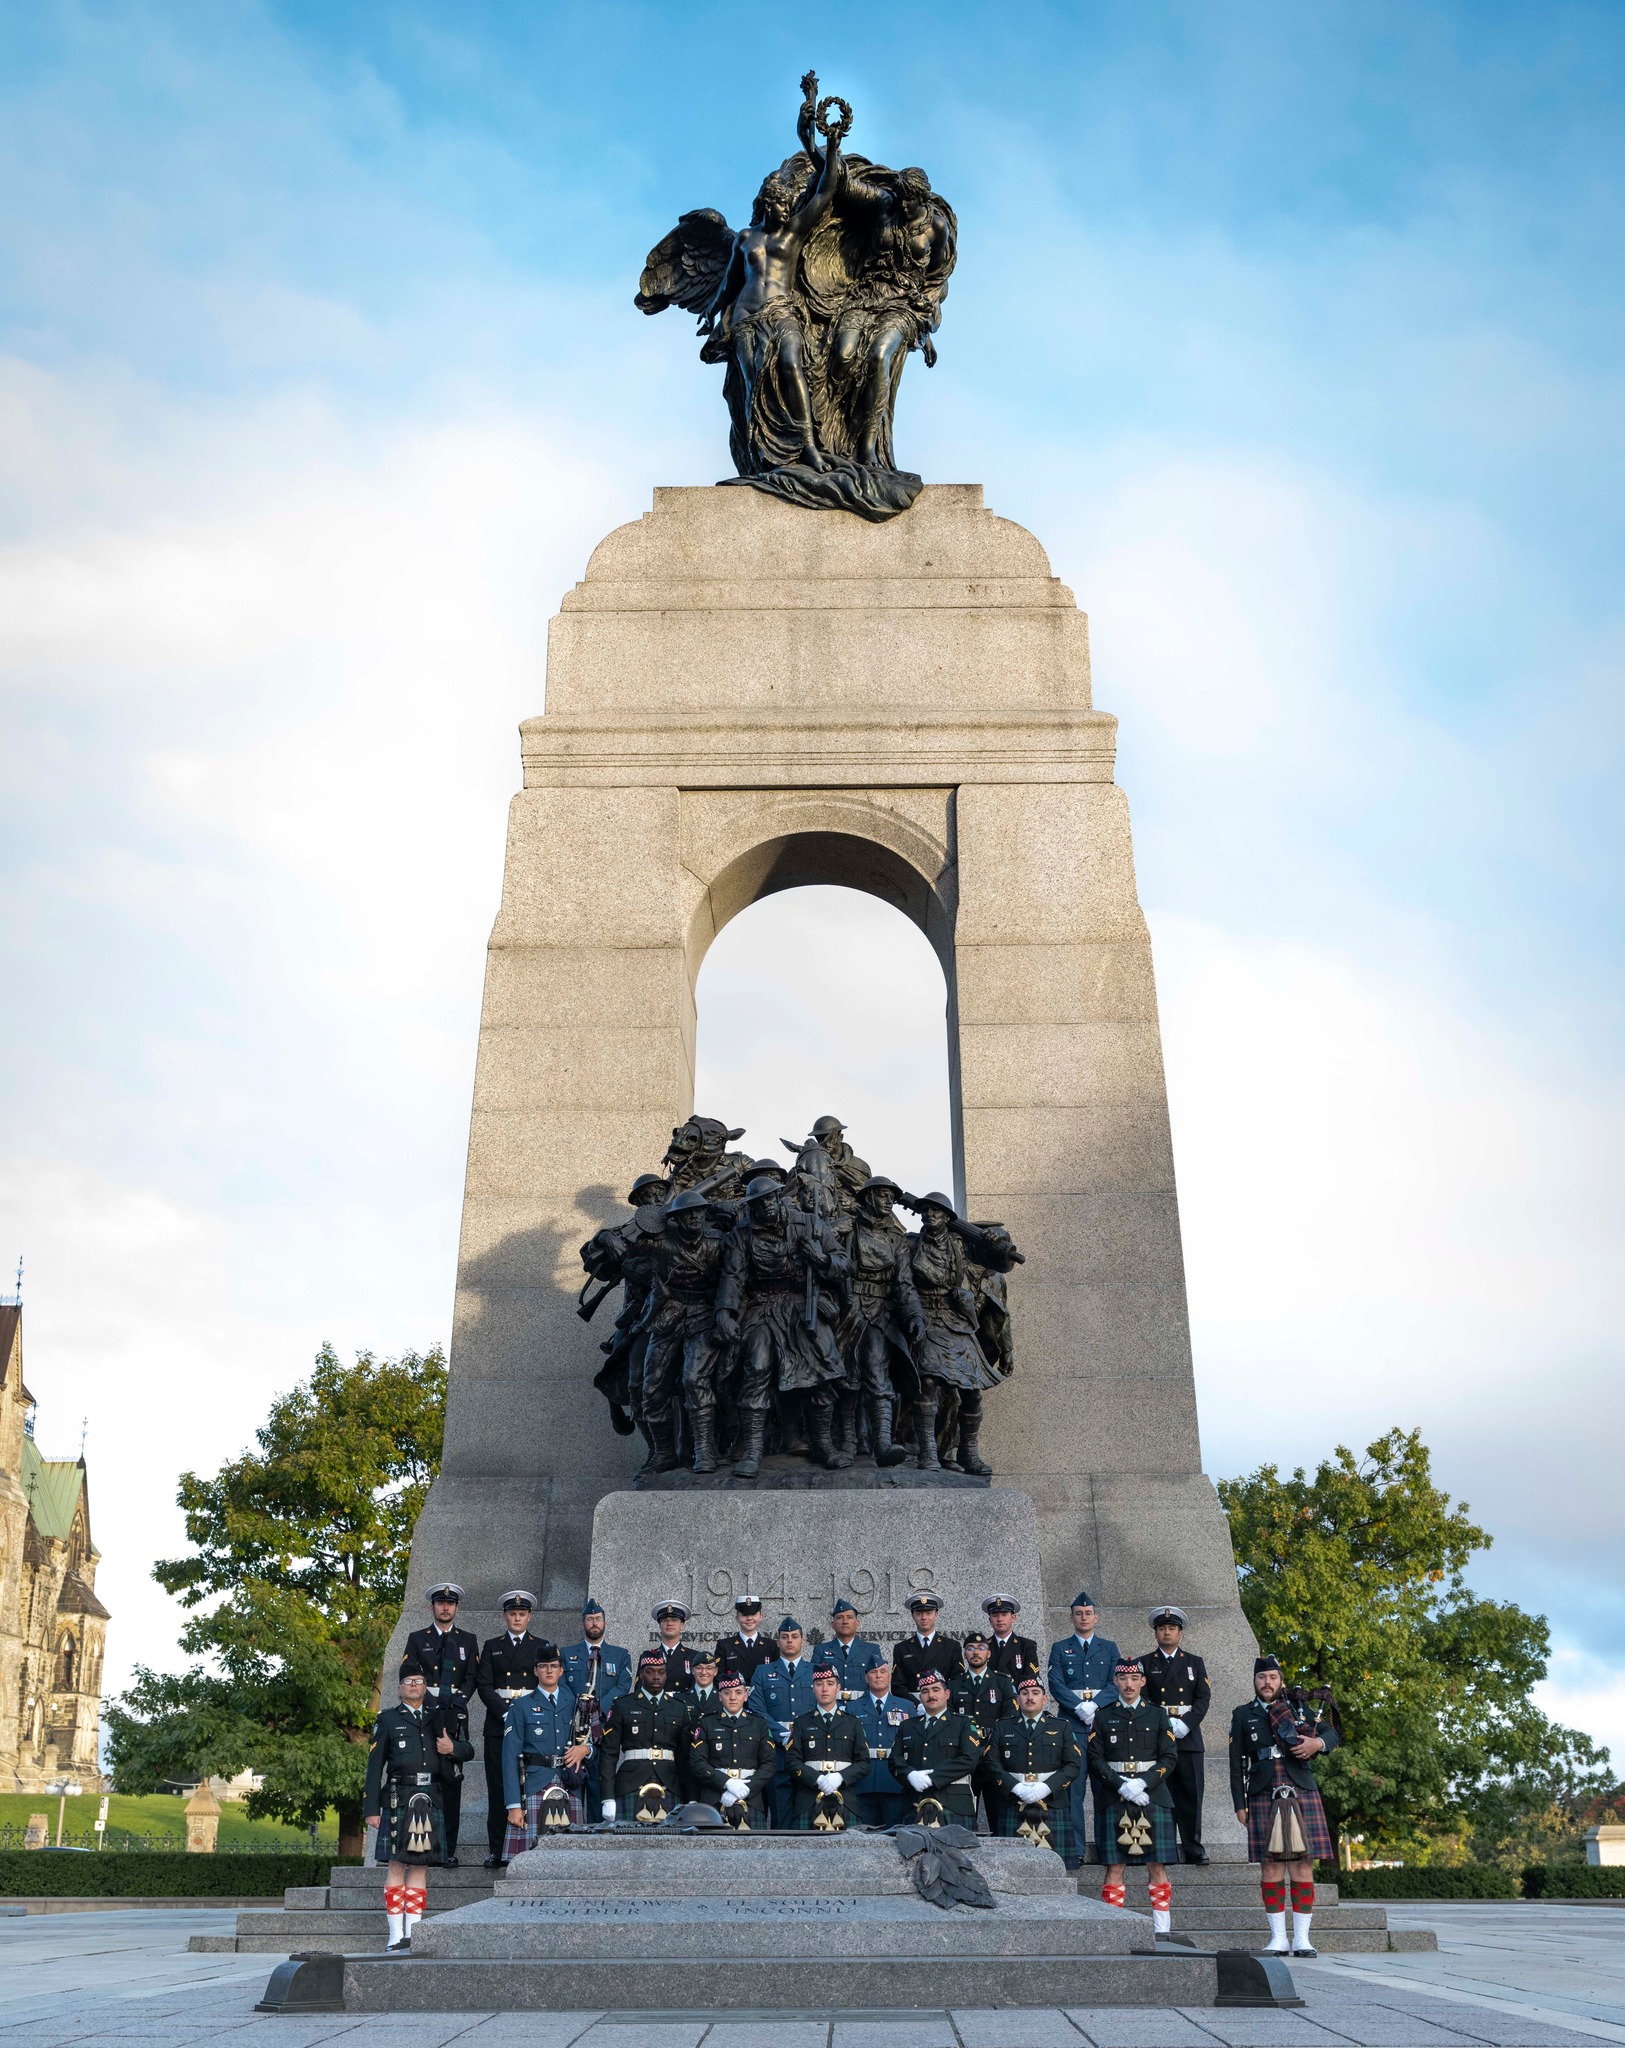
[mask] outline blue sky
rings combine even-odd
[[[926,167],[959,212],[962,246],[934,372],[910,365],[899,414],[902,459],[1034,528],[1092,620],[1098,703],[1115,712],[1163,1003],[1208,1467],[1222,1473],[1421,1423],[1445,1478],[1498,1535],[1474,1582],[1550,1613],[1560,1646],[1550,1702],[1625,1751],[1619,1508],[1621,1136],[1619,838],[1625,16],[1610,6],[829,6],[781,16],[742,6],[210,5],[0,6],[0,685],[4,690],[5,1118],[0,1231],[29,1257],[27,1344],[45,1449],[71,1449],[86,1409],[116,1677],[138,1656],[164,1661],[176,1617],[144,1572],[177,1537],[172,1474],[230,1454],[322,1340],[389,1349],[445,1334],[478,993],[520,718],[541,705],[544,624],[597,538],[666,482],[710,481],[727,466],[720,396],[680,318],[640,319],[629,303],[645,251],[682,209],[712,203],[736,220],[790,138],[798,75],[809,63],[857,108],[853,148]],[[926,1176],[945,1153],[940,977],[874,905],[808,892],[760,906],[724,933],[701,979],[704,1088],[767,1141],[836,1095],[873,1155]],[[780,1023],[792,961],[814,950],[824,994],[798,1033]],[[879,1049],[850,1029],[854,989],[885,990]]]

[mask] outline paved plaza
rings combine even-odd
[[[278,2017],[253,2014],[276,1957],[187,1954],[191,1933],[230,1933],[236,1916],[225,1911],[131,1910],[0,1917],[0,2048],[75,2048],[78,2043],[141,2043],[146,2048],[202,2048],[218,2039],[235,2048],[315,2048],[326,2041],[357,2048],[386,2043],[432,2048],[455,2042],[474,2048],[810,2048],[1431,2048],[1579,2048],[1587,2038],[1625,2042],[1625,1912],[1595,1906],[1530,1905],[1393,1908],[1394,1924],[1436,1927],[1440,1953],[1360,1957],[1293,1966],[1306,2006],[1300,2011],[984,2010],[882,2014],[794,2013],[718,2017],[579,2013]]]

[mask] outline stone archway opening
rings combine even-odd
[[[840,1114],[860,1155],[912,1188],[952,1187],[954,1157],[947,990],[939,962],[927,940],[897,904],[872,892],[814,882],[774,887],[734,916],[708,950],[697,985],[695,1108],[747,1128],[746,1145],[757,1155],[785,1156],[780,1139],[804,1136],[817,1114]]]

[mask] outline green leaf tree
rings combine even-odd
[[[309,1381],[275,1402],[253,1450],[207,1479],[186,1472],[177,1493],[193,1555],[156,1564],[155,1579],[197,1615],[184,1628],[180,1646],[201,1665],[174,1677],[139,1668],[129,1693],[108,1712],[111,1769],[119,1791],[150,1791],[166,1778],[252,1768],[264,1781],[249,1799],[249,1813],[312,1828],[336,1808],[341,1855],[361,1853],[364,1770],[383,1656],[402,1605],[411,1534],[441,1456],[446,1370],[441,1349],[384,1361],[362,1352],[348,1368],[324,1345]]]
[[[1243,1606],[1262,1647],[1278,1655],[1289,1682],[1333,1687],[1346,1738],[1317,1771],[1333,1832],[1416,1836],[1469,1831],[1494,1841],[1510,1834],[1523,1813],[1587,1799],[1611,1784],[1606,1755],[1583,1734],[1554,1724],[1532,1703],[1531,1690],[1546,1674],[1550,1638],[1546,1621],[1510,1603],[1479,1599],[1463,1583],[1467,1562],[1493,1540],[1433,1482],[1429,1454],[1418,1432],[1394,1429],[1359,1456],[1342,1446],[1309,1477],[1301,1467],[1286,1479],[1273,1464],[1218,1485],[1230,1522]]]

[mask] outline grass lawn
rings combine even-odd
[[[137,1796],[110,1794],[106,1843],[109,1851],[119,1846],[162,1848],[172,1840],[177,1847],[185,1848],[184,1797],[160,1794]],[[307,1832],[270,1821],[249,1821],[241,1803],[223,1801],[217,1849],[280,1848],[297,1851],[310,1847]],[[59,1799],[47,1794],[0,1794],[0,1829],[16,1831],[17,1847],[31,1814],[46,1813],[55,1840]],[[92,1827],[99,1810],[100,1796],[89,1792],[67,1799],[63,1839],[93,1843]],[[330,1812],[320,1834],[318,1846],[329,1850],[337,1845],[337,1817]]]

